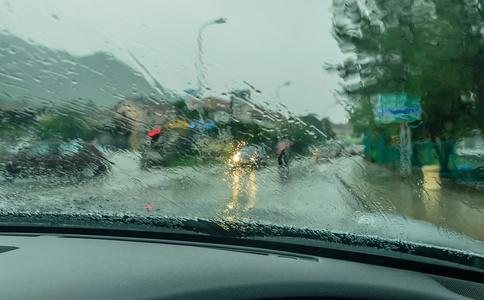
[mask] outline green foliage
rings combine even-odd
[[[28,135],[29,131],[28,127],[15,124],[11,124],[4,122],[0,122],[0,138],[6,140],[18,138],[18,137]]]
[[[289,139],[293,142],[293,146],[291,147],[291,151],[300,154],[304,154],[307,150],[307,146],[315,144],[323,140],[322,135],[312,128],[311,125],[301,121],[300,118],[290,118],[287,123],[282,126],[281,131],[283,138]],[[306,121],[315,120],[310,116],[306,116]]]
[[[328,137],[334,137],[334,133],[331,128],[329,120],[319,120],[314,114],[304,116],[291,118],[278,129],[265,128],[254,123],[243,123],[233,121],[226,125],[219,125],[219,128],[230,127],[232,135],[235,140],[244,142],[250,144],[264,144],[270,147],[274,147],[281,139],[288,139],[294,143],[290,150],[296,153],[303,154],[307,151],[307,147],[324,141]]]
[[[234,139],[239,141],[243,141],[249,144],[263,144],[274,145],[277,141],[277,133],[275,130],[267,129],[258,125],[254,123],[244,123],[233,121],[226,125],[229,126]]]
[[[462,0],[417,1],[413,0],[335,1],[333,5],[334,15],[334,34],[342,51],[354,54],[340,65],[327,67],[331,70],[337,71],[346,82],[341,94],[348,99],[347,106],[350,116],[350,121],[357,132],[375,132],[390,131],[387,125],[374,124],[372,96],[381,93],[392,93],[401,92],[420,96],[422,100],[423,120],[417,129],[412,131],[415,139],[429,139],[437,143],[436,152],[441,158],[441,167],[447,168],[449,151],[453,151],[449,143],[476,128],[484,129],[484,62],[484,40],[482,36],[482,11],[475,2]]]
[[[421,96],[424,110],[424,126],[431,126],[429,133],[435,136],[450,134],[459,134],[473,127],[482,127],[481,112],[474,110],[478,105],[482,110],[482,73],[484,57],[482,36],[477,28],[482,28],[480,12],[466,1],[452,1],[448,0],[431,2],[433,7],[421,7],[418,1],[404,0],[392,0],[388,1],[375,1],[376,7],[367,14],[356,1],[345,1],[346,8],[342,8],[342,4],[335,2],[335,20],[350,20],[350,25],[335,21],[335,35],[342,49],[348,48],[357,55],[336,68],[345,80],[357,75],[362,79],[357,85],[346,84],[344,92],[349,98],[354,121],[358,122],[356,117],[368,119],[369,110],[365,102],[369,97],[378,93],[393,92],[404,92]],[[474,102],[463,102],[461,96],[474,94]],[[452,123],[452,128],[446,125],[447,121]]]
[[[38,123],[38,129],[39,135],[43,138],[50,138],[54,137],[58,138],[69,139],[80,138],[87,141],[94,139],[99,132],[100,128],[100,124],[98,124],[93,120],[78,112],[72,111],[67,111],[54,114],[42,119]]]
[[[30,129],[35,123],[35,111],[29,108],[25,109],[20,108],[8,110],[0,109],[0,137],[4,139],[18,138],[20,136],[24,136],[30,133]],[[0,99],[0,108],[3,103]]]
[[[315,114],[310,114],[297,117],[292,117],[282,126],[281,131],[282,137],[290,140],[295,144],[291,147],[292,151],[301,154],[305,154],[309,145],[313,145],[321,143],[329,139],[333,139],[336,136],[332,129],[330,121],[326,118],[319,120]]]

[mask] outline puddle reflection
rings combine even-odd
[[[258,192],[257,177],[257,170],[237,168],[226,172],[226,175],[230,184],[230,198],[222,214],[222,218],[227,221],[241,219],[238,217],[239,213],[249,211],[255,207]]]
[[[441,215],[439,207],[440,200],[442,196],[442,184],[439,172],[440,171],[439,166],[435,166],[431,165],[422,167],[423,181],[421,192],[421,198],[425,207],[425,211],[427,212],[427,219],[434,220]]]

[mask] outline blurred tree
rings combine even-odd
[[[183,99],[179,99],[174,102],[174,105],[178,116],[188,120],[196,120],[199,118],[199,114],[197,110],[189,110]]]
[[[71,111],[55,114],[42,118],[38,123],[38,132],[41,138],[54,138],[71,139],[80,138],[86,141],[91,141],[96,137],[100,130],[101,126],[92,120],[87,119],[86,117],[77,112]]]
[[[317,114],[307,114],[297,118],[302,124],[306,126],[308,130],[312,130],[318,139],[322,140],[331,139],[335,137],[335,134],[332,129],[331,124],[328,118],[318,119]]]
[[[315,125],[306,123],[301,119],[306,119],[310,123],[318,121],[320,127],[320,121],[316,117],[310,116],[304,116],[302,117],[290,117],[288,120],[281,128],[282,137],[291,140],[293,144],[290,151],[300,154],[305,154],[308,149],[308,146],[313,145],[323,140],[325,138],[317,131],[320,131]]]
[[[66,104],[52,108],[45,108],[36,116],[37,122],[35,128],[37,134],[42,138],[52,138],[71,139],[80,138],[86,141],[91,141],[101,134],[102,132],[106,133],[110,128],[111,115],[110,111],[102,110],[91,101],[77,99],[64,103]]]
[[[325,133],[327,139],[334,139],[336,136],[335,132],[333,131],[331,123],[329,119],[327,118],[322,118],[321,121],[321,131]]]
[[[352,0],[340,1],[334,0],[333,5],[333,24],[334,35],[342,51],[352,55],[338,66],[327,66],[327,70],[336,70],[345,82],[341,93],[346,97],[350,120],[356,131],[383,129],[387,126],[375,124],[373,117],[373,103],[372,97],[379,93],[404,93],[421,96],[423,111],[423,122],[413,133],[416,138],[425,138],[433,140],[442,172],[449,173],[449,157],[453,150],[456,138],[469,133],[471,129],[484,127],[483,115],[484,111],[484,49],[482,7],[484,1],[448,0],[431,1],[417,0]]]
[[[243,141],[249,144],[265,144],[269,147],[273,147],[277,141],[277,135],[276,131],[269,129],[263,127],[254,123],[247,123],[237,122],[232,120],[229,124],[225,126],[230,127],[230,130],[234,139],[239,141]]]

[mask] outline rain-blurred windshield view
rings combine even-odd
[[[483,0],[452,0],[218,1],[175,0],[169,1],[66,0],[26,1],[0,0],[0,214],[4,221],[13,216],[58,215],[130,216],[133,220],[149,216],[207,220],[223,223],[254,223],[362,234],[484,253],[484,43]]]

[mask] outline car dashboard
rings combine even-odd
[[[256,248],[182,241],[63,234],[5,233],[0,236],[0,298],[5,299],[269,299],[292,298],[353,299],[483,299],[484,285],[479,283],[399,269],[350,261]]]

